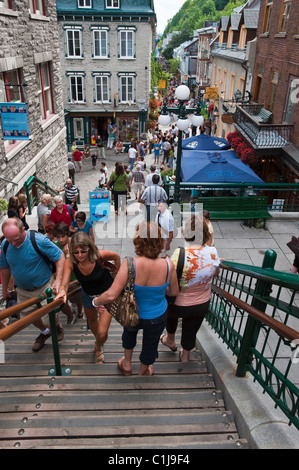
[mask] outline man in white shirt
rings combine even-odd
[[[130,164],[130,170],[132,170],[134,165],[136,154],[136,149],[135,149],[133,144],[131,144],[128,151],[128,157]]]
[[[161,228],[163,232],[164,240],[164,250],[166,251],[170,250],[170,245],[173,238],[174,230],[174,219],[171,213],[168,208],[165,200],[161,199],[158,202],[158,212],[156,216],[156,222]]]

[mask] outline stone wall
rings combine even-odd
[[[68,173],[67,166],[67,151],[61,73],[59,54],[59,43],[55,1],[46,2],[46,15],[42,16],[30,13],[27,1],[13,0],[11,9],[0,8],[0,23],[1,37],[0,60],[0,72],[5,73],[17,69],[21,74],[23,82],[27,85],[24,89],[27,107],[30,138],[28,141],[18,141],[13,145],[5,147],[3,139],[0,140],[0,162],[1,176],[17,184],[17,186],[0,181],[0,197],[8,197],[19,192],[28,178],[33,175],[55,187],[62,185]],[[53,114],[46,119],[42,121],[41,117],[36,76],[36,65],[49,61],[51,65],[51,79],[53,92],[54,110]],[[2,138],[2,128],[0,134]]]

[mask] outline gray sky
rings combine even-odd
[[[169,19],[172,19],[175,14],[179,11],[181,7],[185,2],[185,0],[154,0],[154,5],[157,18],[157,34],[163,34],[164,30],[167,25]]]

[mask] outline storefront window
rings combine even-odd
[[[138,118],[130,117],[126,118],[118,118],[117,121],[118,137],[124,142],[128,142],[133,138],[137,139],[138,137]]]

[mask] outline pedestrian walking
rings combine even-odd
[[[130,170],[132,170],[134,166],[136,156],[136,152],[137,152],[135,147],[131,144],[128,151],[128,159],[130,163]]]
[[[48,287],[58,292],[61,284],[63,270],[64,258],[61,250],[45,236],[39,233],[26,231],[22,221],[15,218],[11,218],[4,221],[2,225],[2,232],[5,238],[1,244],[0,267],[2,286],[2,295],[4,299],[10,298],[10,292],[8,286],[12,275],[16,286],[18,304],[44,293]],[[32,347],[33,351],[38,351],[44,346],[45,341],[52,335],[48,325],[42,317],[32,324],[41,332],[36,339]],[[58,340],[61,341],[64,335],[62,327],[56,315],[56,324]],[[35,303],[33,306],[23,309],[19,316],[24,317],[36,309]],[[56,272],[56,278],[54,279],[51,262],[55,264]],[[35,248],[32,241],[33,235],[39,251],[39,253]]]
[[[180,290],[175,300],[173,309],[168,310],[166,329],[167,333],[161,336],[161,343],[175,352],[177,348],[175,340],[175,335],[178,323],[178,319],[182,317],[181,348],[179,358],[181,362],[189,362],[190,358],[190,351],[195,347],[196,335],[208,310],[211,296],[211,284],[214,276],[218,276],[220,263],[216,248],[209,246],[211,236],[205,219],[201,216],[192,215],[190,219],[186,221],[183,231],[184,237],[187,245],[184,251],[183,272],[179,282]],[[180,249],[176,249],[171,259],[176,267],[178,264]]]
[[[134,258],[135,283],[135,295],[139,313],[140,323],[137,327],[123,328],[122,342],[125,355],[118,360],[118,366],[125,376],[132,376],[132,358],[139,330],[143,330],[142,348],[139,356],[140,362],[139,375],[150,376],[154,373],[153,365],[158,356],[158,349],[159,339],[166,323],[167,311],[167,302],[165,294],[175,296],[178,292],[178,283],[174,266],[170,259],[166,259],[159,257],[164,245],[160,227],[154,223],[143,222],[137,228],[133,241],[137,257]],[[127,283],[128,271],[127,260],[125,258],[111,287],[100,296],[93,299],[93,305],[101,310],[100,306],[110,303],[118,297]]]
[[[63,188],[59,189],[54,189],[58,192],[64,192],[65,194],[65,203],[71,205],[74,210],[77,211],[78,209],[77,204],[77,200],[79,193],[77,187],[72,184],[72,180],[71,179],[67,179],[65,184]]]
[[[102,309],[100,313],[93,303],[93,299],[111,287],[113,279],[108,271],[101,265],[101,260],[109,261],[114,263],[116,272],[120,269],[120,258],[117,253],[106,250],[99,250],[95,245],[90,237],[85,232],[78,232],[72,236],[69,246],[69,257],[66,259],[63,272],[63,277],[60,289],[56,299],[61,299],[66,303],[68,289],[72,273],[74,273],[78,281],[81,285],[82,301],[89,327],[95,338],[95,345],[94,350],[96,363],[101,365],[104,361],[104,353],[103,346],[107,339],[108,335],[108,331],[112,318],[111,314],[105,309]]]
[[[131,185],[133,190],[135,194],[135,199],[137,200],[142,193],[143,186],[145,182],[145,178],[143,172],[142,173],[140,164],[136,164],[136,169],[132,172],[131,181]]]
[[[139,201],[146,206],[146,221],[154,221],[156,217],[158,209],[158,201],[161,200],[167,201],[168,197],[164,189],[159,185],[160,177],[158,174],[154,174],[152,178],[153,184],[147,187],[141,196]]]

